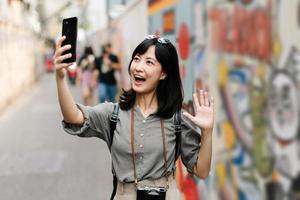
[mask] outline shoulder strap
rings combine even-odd
[[[114,107],[113,112],[111,115],[110,120],[110,136],[109,145],[109,149],[111,152],[111,148],[113,141],[114,133],[116,126],[118,118],[119,109],[119,105],[118,103],[114,103]],[[118,181],[116,176],[113,171],[113,167],[112,165],[113,182],[113,190],[111,195],[110,200],[113,200],[115,196],[117,189],[117,183]]]
[[[110,200],[113,200],[116,194],[117,189],[117,185],[118,181],[116,175],[113,175],[113,190],[111,195]]]
[[[115,103],[114,106],[113,113],[111,114],[110,121],[110,135],[109,148],[111,151],[111,145],[112,147],[114,133],[116,126],[118,118],[119,108],[119,107],[118,103]]]
[[[176,152],[175,157],[176,155],[175,159],[175,163],[180,154],[180,141],[182,128],[181,125],[181,110],[176,110],[176,112],[174,118],[175,132],[176,138],[176,142],[175,146]]]

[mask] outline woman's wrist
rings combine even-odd
[[[207,137],[212,135],[213,128],[212,130],[212,128],[210,129],[201,129],[201,138],[207,138]]]
[[[56,72],[56,80],[63,80],[65,76],[65,70],[61,69],[62,70],[56,70],[55,74]]]

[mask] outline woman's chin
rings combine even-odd
[[[133,82],[132,87],[134,91],[138,91],[142,90],[142,84],[138,84],[134,83]]]
[[[133,86],[132,89],[137,93],[143,93],[145,91],[143,89],[135,86]]]

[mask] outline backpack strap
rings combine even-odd
[[[181,124],[181,110],[176,110],[174,118],[175,132],[176,137],[175,152],[176,150],[175,157],[175,163],[180,154],[180,149],[181,133],[182,129]]]
[[[118,118],[119,108],[119,104],[115,102],[113,112],[111,115],[110,120],[110,134],[109,145],[109,149],[111,152],[111,148],[113,141],[114,133],[116,126]],[[116,193],[117,187],[117,183],[118,181],[116,176],[113,171],[113,189],[110,199],[111,200],[113,200]],[[113,170],[113,166],[112,169]]]
[[[110,133],[109,146],[109,150],[111,150],[111,145],[112,147],[114,133],[116,126],[118,118],[119,108],[119,107],[118,103],[115,103],[114,106],[113,113],[111,114],[110,121]]]
[[[118,181],[116,175],[113,175],[113,190],[111,195],[110,200],[113,200],[116,194],[117,189],[117,185]]]

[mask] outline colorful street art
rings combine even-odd
[[[199,88],[205,88],[211,91],[217,99],[217,117],[214,134],[212,170],[208,178],[201,180],[190,175],[186,172],[180,160],[177,164],[177,181],[184,200],[208,199],[233,200],[289,200],[300,199],[300,136],[299,132],[300,108],[300,16],[300,0],[192,0],[188,1],[177,1],[172,5],[167,6],[153,12],[149,16],[150,23],[149,32],[163,32],[159,25],[165,11],[170,10],[175,12],[176,29],[173,33],[169,33],[162,36],[171,38],[177,45],[181,59],[182,75],[185,91],[192,92]],[[190,99],[185,99],[184,106],[189,112],[193,112],[193,106]]]

